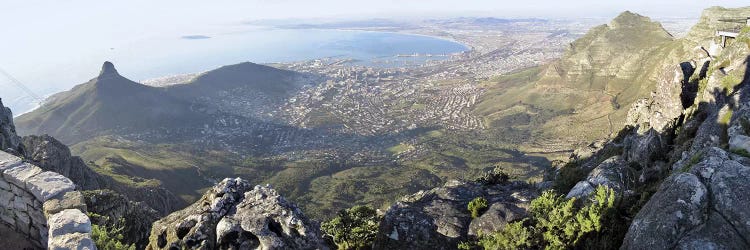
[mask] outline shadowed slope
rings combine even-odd
[[[191,105],[187,102],[170,96],[163,89],[146,86],[130,80],[118,74],[111,62],[104,62],[100,75],[86,83],[79,85],[68,91],[52,96],[47,103],[38,109],[23,115],[15,119],[17,125],[21,134],[50,134],[68,144],[72,144],[92,137],[110,132],[115,132],[125,133],[142,129],[163,127],[174,128],[184,127],[203,116],[191,110]]]

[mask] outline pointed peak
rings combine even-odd
[[[99,76],[115,75],[119,75],[113,64],[114,63],[108,62],[110,61],[105,61],[102,66]]]

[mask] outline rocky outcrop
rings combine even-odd
[[[742,158],[733,156],[719,148],[710,148],[703,153],[701,161],[690,168],[689,172],[675,174],[666,179],[656,193],[640,211],[633,221],[623,243],[623,249],[641,249],[648,248],[665,249],[669,248],[690,249],[750,249],[748,238],[750,234],[750,213],[747,209],[750,205],[750,185],[747,181],[750,177],[750,167],[743,165],[742,161],[749,162],[746,158],[739,161],[731,158]]]
[[[148,239],[152,224],[161,217],[158,212],[142,203],[131,201],[124,196],[112,190],[92,190],[82,192],[88,211],[97,215],[91,218],[93,224],[102,225],[113,228],[116,227],[122,227],[123,243],[128,244],[135,244],[137,249],[144,249],[148,243]]]
[[[83,160],[77,156],[72,156],[69,148],[65,145],[51,136],[45,135],[40,136],[32,135],[30,136],[24,136],[22,140],[26,153],[26,158],[33,163],[45,170],[59,173],[69,178],[77,185],[79,189],[86,190],[111,189],[125,196],[134,201],[139,201],[148,206],[158,211],[161,215],[165,215],[184,206],[184,202],[175,195],[164,188],[158,187],[133,187],[125,185],[121,185],[110,177],[98,174],[85,164]]]
[[[239,178],[233,179],[227,178],[206,192],[200,200],[185,209],[173,213],[153,224],[147,249],[173,249],[177,248],[186,249],[328,249],[323,241],[318,224],[306,218],[296,205],[288,201],[268,186],[252,186],[246,181]]]
[[[26,158],[44,170],[57,172],[69,178],[81,189],[87,190],[100,189],[109,187],[112,181],[103,177],[88,167],[80,157],[72,156],[69,148],[51,136],[45,135],[40,136],[33,135],[23,137],[22,141],[27,151]]]
[[[86,207],[80,194],[71,180],[55,172],[45,171],[38,167],[24,162],[19,158],[10,154],[0,151],[0,170],[2,174],[0,180],[0,223],[26,237],[31,243],[40,248],[59,249],[96,249],[90,236],[91,230],[91,223],[86,213]]]
[[[379,231],[374,243],[374,249],[456,249],[459,242],[468,240],[470,236],[476,236],[483,233],[491,233],[502,229],[507,223],[524,218],[529,202],[536,194],[532,186],[524,183],[516,182],[492,185],[484,185],[472,182],[450,181],[443,186],[407,196],[389,208],[381,221]],[[472,219],[467,207],[469,202],[478,197],[484,197],[488,202],[488,209],[477,218]]]
[[[566,197],[570,198],[574,197],[579,198],[585,197],[594,192],[597,186],[605,186],[612,189],[617,193],[621,195],[631,192],[635,182],[634,170],[627,166],[620,156],[613,156],[600,164],[589,173],[586,179],[577,183],[569,192]]]
[[[3,106],[1,98],[0,100],[0,151],[4,151],[19,155],[23,153],[23,149],[20,143],[20,138],[17,136],[15,127],[13,121],[13,116],[11,110],[8,108]]]
[[[687,60],[682,63],[682,88],[677,84],[660,84],[650,98],[640,100],[634,104],[628,115],[627,127],[615,138],[590,155],[589,160],[578,166],[588,170],[592,161],[606,166],[618,162],[633,169],[610,167],[604,185],[617,187],[621,176],[634,170],[638,177],[631,189],[639,199],[624,199],[621,205],[638,212],[633,217],[623,241],[622,249],[750,249],[750,213],[747,208],[750,204],[750,136],[750,47],[745,43],[734,43],[724,48],[716,48],[711,40],[714,30],[722,25],[717,20],[744,13],[750,16],[750,8],[730,9],[710,8],[682,43],[698,43],[701,52],[684,54]],[[570,192],[569,197],[590,190],[595,172],[591,173]],[[680,73],[676,67],[672,76],[665,70],[663,78],[676,82]],[[750,34],[743,32],[737,41],[750,40]],[[607,147],[619,148],[616,153]],[[600,159],[615,156],[606,161]]]

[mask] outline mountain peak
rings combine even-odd
[[[624,11],[612,20],[610,25],[614,27],[613,28],[625,26],[636,26],[648,25],[652,23],[651,19],[649,18],[630,11]]]
[[[105,61],[102,66],[99,76],[115,75],[119,75],[113,64],[114,63],[108,62],[110,61]]]

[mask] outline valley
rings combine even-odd
[[[501,167],[515,179],[539,182],[555,160],[566,158],[574,148],[611,135],[611,130],[601,130],[574,137],[567,136],[567,128],[579,128],[588,121],[602,122],[600,113],[585,110],[611,100],[598,96],[584,105],[558,105],[546,100],[560,95],[534,96],[528,88],[537,88],[547,69],[544,65],[564,56],[569,45],[598,20],[555,22],[534,19],[529,20],[459,19],[428,22],[391,31],[437,36],[460,41],[472,50],[450,56],[447,60],[428,60],[422,64],[399,67],[368,66],[354,63],[347,58],[326,58],[290,63],[260,64],[242,63],[200,73],[148,81],[154,87],[143,87],[119,75],[112,65],[105,65],[100,76],[85,84],[53,97],[40,109],[16,118],[20,134],[50,134],[70,145],[74,155],[80,155],[93,169],[126,185],[166,188],[188,203],[193,202],[203,191],[225,177],[239,176],[257,184],[268,183],[301,206],[313,218],[324,219],[341,209],[360,204],[385,209],[396,199],[410,193],[437,186],[450,179],[472,179],[490,169]],[[71,111],[70,106],[80,118],[71,123],[55,117],[66,117]],[[138,100],[129,88],[138,89],[140,96],[163,96]],[[113,99],[96,99],[95,95],[118,96]],[[118,112],[119,107],[129,107],[130,112]],[[52,130],[53,124],[65,124]],[[175,124],[162,124],[167,119]],[[549,126],[561,129],[558,133]],[[75,103],[93,103],[82,106]]]

